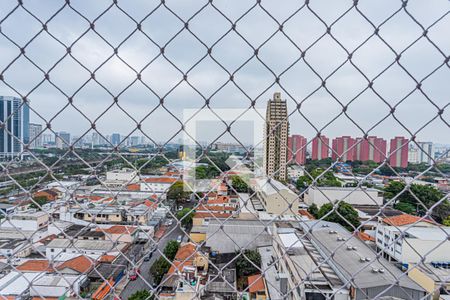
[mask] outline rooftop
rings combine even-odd
[[[248,277],[249,292],[254,293],[261,291],[265,291],[265,284],[261,274],[257,274]]]
[[[342,226],[336,223],[321,221],[307,221],[300,224],[304,232],[310,232],[308,235],[312,243],[321,253],[322,257],[331,257],[330,261],[330,265],[338,270],[338,273],[347,280],[352,280],[354,285],[360,289],[395,285],[398,278],[400,287],[423,291],[423,289],[406,276],[402,276],[402,272],[383,258],[377,258],[373,250],[360,240],[354,236]],[[348,250],[349,245],[353,248]],[[364,257],[364,261],[360,260]]]
[[[427,219],[416,216],[414,216],[407,214],[400,214],[402,215],[391,216],[393,217],[384,218],[383,221],[386,224],[395,226],[399,226],[408,225],[421,222],[427,222],[431,224],[435,224],[434,222]]]

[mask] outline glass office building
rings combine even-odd
[[[0,96],[0,119],[2,127],[0,129],[0,158],[3,159],[23,158],[24,154],[23,152],[24,144],[29,144],[29,106],[19,98],[7,96]]]

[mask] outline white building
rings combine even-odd
[[[155,176],[153,177],[146,177],[143,181],[145,182],[140,183],[140,190],[144,192],[151,192],[157,194],[163,193],[167,193],[168,189],[178,180],[177,178],[168,176]]]
[[[119,170],[108,171],[106,174],[106,181],[103,183],[108,186],[121,186],[132,183],[137,182],[139,179],[138,175],[136,170],[128,168],[124,168]]]
[[[297,181],[299,177],[303,176],[304,174],[304,169],[298,165],[290,165],[288,168],[288,178],[294,181]]]
[[[368,188],[342,187],[311,187],[304,196],[304,200],[308,205],[315,204],[320,207],[324,204],[337,201],[343,201],[352,205],[377,205],[379,206],[383,204],[383,195],[381,191],[377,189],[372,188]]]
[[[4,297],[4,299],[26,299],[24,297],[28,294],[31,298],[36,297],[40,299],[49,299],[47,298],[63,299],[67,296],[76,296],[80,291],[80,287],[87,278],[87,275],[69,275],[65,274],[64,277],[58,274],[48,274],[44,272],[22,272],[12,271],[0,279],[0,295]]]
[[[108,240],[76,240],[72,242],[68,239],[53,239],[46,247],[46,255],[47,259],[57,261],[62,261],[79,256],[83,254],[92,258],[96,259],[103,255],[110,255],[117,256],[125,248],[126,244],[122,243],[117,244]]]
[[[411,163],[419,163],[419,152],[417,148],[412,148],[411,146],[408,151],[408,162]]]
[[[2,222],[0,227],[5,228],[15,228],[24,230],[29,231],[37,231],[43,228],[47,227],[49,221],[49,217],[47,213],[42,211],[30,211],[26,212],[19,212],[9,216]]]
[[[407,215],[395,216],[397,217],[386,218],[378,224],[376,235],[376,244],[379,249],[382,249],[386,257],[395,260],[404,264],[419,263],[422,255],[425,263],[438,262],[446,262],[450,261],[450,242],[447,237],[450,233],[450,227],[441,226],[431,222],[422,220],[418,217]]]
[[[418,142],[419,149],[418,150],[418,157],[419,163],[425,163],[429,165],[433,164],[432,163],[432,158],[433,160],[435,156],[434,153],[435,151],[434,146],[432,142]]]

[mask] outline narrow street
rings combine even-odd
[[[140,267],[141,274],[137,279],[133,281],[129,281],[123,290],[120,296],[124,300],[137,291],[144,289],[149,289],[152,285],[153,281],[149,272],[150,268],[155,261],[160,257],[161,253],[155,250],[152,257],[149,261],[143,261]],[[162,238],[158,243],[158,249],[162,252],[167,244],[171,240],[176,240],[179,235],[184,235],[179,226],[175,228],[175,221],[173,225],[167,228],[166,232]]]

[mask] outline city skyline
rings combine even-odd
[[[0,83],[0,95],[20,96],[6,85],[6,82],[31,101],[31,122],[44,124],[50,120],[55,131],[68,131],[75,135],[81,135],[92,127],[89,122],[97,119],[96,126],[100,132],[108,131],[130,133],[147,114],[156,109],[147,120],[142,122],[142,130],[160,142],[180,129],[178,123],[165,109],[180,117],[184,108],[201,108],[207,98],[211,108],[247,108],[254,100],[256,108],[264,108],[266,100],[276,91],[281,90],[287,100],[292,128],[301,128],[304,135],[311,136],[336,117],[332,124],[320,132],[328,136],[352,135],[360,137],[363,133],[352,120],[371,136],[412,136],[405,128],[414,133],[436,116],[440,108],[444,113],[415,135],[421,140],[447,144],[448,126],[443,120],[449,120],[447,83],[442,82],[449,70],[444,67],[425,77],[446,60],[435,49],[421,40],[413,48],[402,51],[412,42],[423,34],[422,29],[400,14],[382,26],[379,33],[401,57],[399,61],[408,72],[421,81],[421,90],[408,95],[417,85],[397,63],[373,81],[371,88],[367,89],[369,82],[350,63],[356,64],[372,81],[396,56],[380,39],[373,37],[362,47],[354,52],[349,62],[347,53],[328,36],[308,48],[327,29],[312,13],[305,11],[284,23],[284,31],[303,49],[308,49],[303,59],[301,53],[280,32],[258,50],[258,57],[253,56],[255,51],[233,32],[227,39],[213,47],[211,55],[225,66],[229,74],[208,57],[187,74],[187,82],[183,74],[208,52],[192,35],[185,33],[165,47],[166,59],[160,55],[160,49],[140,33],[136,33],[118,48],[118,55],[140,73],[142,82],[138,80],[114,101],[116,96],[136,79],[136,73],[114,55],[114,48],[136,27],[120,11],[112,10],[96,21],[95,27],[113,46],[108,45],[91,31],[72,46],[71,54],[91,71],[112,56],[96,73],[96,78],[111,94],[91,79],[76,95],[76,90],[90,78],[90,73],[68,56],[51,71],[48,78],[67,95],[62,94],[46,81],[32,90],[46,76],[23,57],[17,60],[2,74],[3,79]],[[367,37],[373,34],[373,29],[356,14],[350,13],[333,27],[333,33],[350,53]],[[236,28],[254,48],[259,48],[265,37],[279,29],[277,23],[262,12],[248,15],[236,24]],[[65,53],[65,49],[44,32],[27,46],[27,54],[46,72]],[[47,30],[68,46],[89,26],[89,22],[64,9],[65,18],[50,20]],[[193,21],[189,28],[210,45],[229,29],[230,23],[209,10],[196,17],[200,22]],[[22,12],[2,23],[2,32],[24,45],[41,26],[26,13]],[[179,20],[166,18],[157,11],[154,16],[143,22],[143,28],[162,47],[184,24]],[[390,1],[360,1],[357,8],[369,15],[376,24],[401,7],[401,3]],[[408,10],[421,18],[426,27],[446,9],[448,2],[443,0],[431,6],[418,2],[408,3]],[[438,47],[445,48],[450,42],[445,30],[450,24],[449,18],[444,18],[428,32],[428,36]],[[0,39],[0,70],[19,54],[20,50],[5,39]],[[324,4],[314,2],[310,5],[330,23],[342,8],[338,3]],[[92,19],[107,6],[105,0],[74,4],[76,8],[89,13],[88,17]],[[186,18],[200,6],[192,0],[181,3],[171,3],[170,7]],[[52,7],[49,3],[37,4],[30,2],[25,4],[36,16],[46,20]],[[147,11],[153,6],[147,2],[133,5],[122,3],[128,12],[139,19],[143,17],[140,11]],[[284,22],[288,16],[275,4],[268,2],[263,5],[275,13],[277,22]],[[216,6],[225,10],[232,20],[236,20],[244,11],[228,7],[219,1]],[[213,21],[217,23],[216,28],[204,28],[198,24]],[[327,77],[341,62],[345,63],[333,76]],[[274,85],[275,78],[295,62],[293,66],[284,73]],[[14,5],[16,1],[6,1],[5,10]],[[298,4],[289,0],[285,5],[293,8]],[[247,60],[251,59],[237,73],[232,73]],[[72,98],[69,106],[59,114],[60,109],[69,103],[68,96]],[[182,72],[175,69],[167,59],[179,66]],[[155,56],[159,57],[147,68],[143,69]],[[321,88],[325,78],[328,92]],[[28,24],[28,30],[23,30],[19,24]],[[310,69],[306,62],[317,71],[321,78]],[[77,110],[82,111],[91,121],[86,120]],[[395,105],[394,114],[398,121],[389,114]],[[344,105],[348,105],[346,116],[342,111]],[[384,121],[368,132],[383,117]],[[258,59],[265,63],[274,73],[270,72]],[[37,116],[32,110],[37,111],[46,121]],[[153,130],[163,124],[163,130]],[[188,85],[193,84],[201,94]],[[179,83],[170,94],[166,93]],[[236,85],[246,91],[244,95]],[[154,93],[142,84],[153,88]],[[252,3],[244,2],[242,8]],[[330,49],[335,54],[329,58]],[[152,26],[155,22],[164,26]],[[36,55],[42,51],[48,55]],[[137,121],[130,120],[128,113]],[[190,52],[182,50],[189,46]],[[422,93],[432,100],[435,106]],[[230,74],[234,75],[231,83]]]

